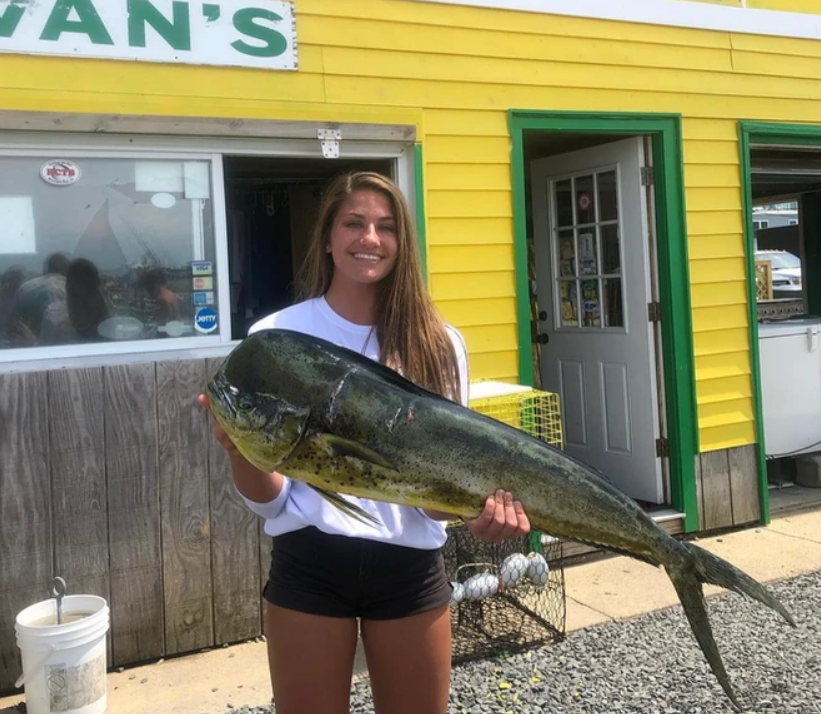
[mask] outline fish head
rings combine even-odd
[[[295,404],[287,395],[287,390],[277,390],[270,374],[264,370],[264,363],[258,363],[253,359],[243,359],[254,355],[231,354],[207,385],[206,390],[210,411],[240,452],[254,465],[269,473],[273,471],[287,459],[304,435],[311,411],[308,405]]]

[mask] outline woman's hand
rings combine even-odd
[[[468,530],[475,536],[487,542],[497,543],[508,538],[522,536],[528,533],[531,528],[529,520],[520,501],[514,501],[512,494],[499,489],[495,494],[488,497],[483,511],[478,517],[465,521]]]
[[[238,455],[239,453],[236,446],[218,422],[214,419],[213,430],[214,436],[224,449],[231,455]],[[210,413],[210,409],[207,396],[201,393],[197,398],[197,403]]]

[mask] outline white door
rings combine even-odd
[[[656,447],[659,425],[653,328],[647,308],[651,300],[650,259],[645,189],[640,182],[644,148],[640,138],[634,138],[532,162],[532,189],[538,308],[546,314],[538,324],[540,333],[550,338],[541,348],[541,372],[543,388],[560,394],[567,452],[602,472],[622,490],[634,498],[655,503],[663,502],[662,470]]]

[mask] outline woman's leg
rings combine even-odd
[[[357,623],[354,618],[330,617],[309,614],[268,604],[266,633],[272,685],[277,714],[348,714],[353,666],[357,640]]]
[[[450,685],[451,663],[451,624],[449,607],[445,606],[408,617],[386,620],[362,620],[362,636],[369,672],[376,714],[446,714]]]

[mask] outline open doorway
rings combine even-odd
[[[659,302],[654,187],[651,175],[652,147],[648,138],[639,134],[582,134],[536,131],[523,134],[529,270],[531,275],[531,311],[534,329],[534,373],[542,389],[560,394],[566,452],[596,468],[649,511],[668,509],[672,501],[666,445],[663,357],[657,306]]]
[[[761,406],[770,508],[771,512],[781,512],[821,504],[821,316],[821,151],[808,147],[752,146],[750,150],[750,174],[752,243],[754,258],[758,346],[760,361]]]
[[[250,326],[260,318],[294,303],[295,295],[294,279],[304,259],[310,231],[324,190],[334,177],[353,170],[374,171],[395,179],[395,161],[391,159],[339,159],[333,160],[297,158],[248,156],[225,156],[223,164],[225,180],[226,209],[231,296],[231,339],[244,339]]]

